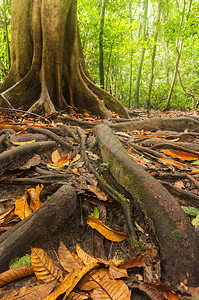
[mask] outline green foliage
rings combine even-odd
[[[9,267],[10,269],[24,266],[30,266],[31,262],[31,256],[27,254],[25,255],[24,256],[20,258],[18,257],[14,257],[11,261],[9,265]]]
[[[94,218],[99,219],[99,211],[97,207],[94,207],[94,209],[92,215]]]
[[[164,107],[167,98],[175,68],[175,64],[177,55],[176,48],[176,41],[183,41],[183,48],[180,60],[179,68],[183,84],[187,91],[195,93],[196,101],[199,97],[199,6],[197,0],[193,0],[190,12],[188,16],[189,1],[186,1],[185,10],[183,7],[184,1],[163,1],[162,6],[160,22],[157,24],[156,17],[158,2],[157,0],[149,0],[149,7],[147,23],[147,40],[143,41],[141,33],[141,27],[143,15],[143,1],[123,0],[108,0],[105,13],[104,36],[104,67],[105,89],[121,101],[124,105],[128,106],[130,87],[130,77],[131,57],[132,55],[132,96],[134,92],[137,71],[140,58],[140,51],[144,46],[145,50],[144,62],[141,77],[141,84],[139,93],[140,97],[140,105],[145,107],[149,83],[149,76],[151,68],[151,60],[154,43],[157,46],[156,52],[153,84],[151,98],[151,103],[152,107],[159,108]],[[97,0],[78,0],[78,15],[80,32],[83,50],[89,71],[95,83],[99,86],[99,33],[100,23],[101,1]],[[0,0],[0,82],[2,82],[9,68],[8,47],[6,36],[6,29],[5,22],[6,20],[9,42],[10,40],[10,0]],[[171,100],[171,108],[178,109],[186,109],[192,107],[192,98],[186,96],[182,88],[177,78]],[[159,30],[158,41],[154,42],[154,33],[157,26]],[[4,10],[4,1],[6,5]]]
[[[181,206],[181,207],[186,214],[190,214],[197,215],[199,214],[199,210],[195,208],[191,207]]]

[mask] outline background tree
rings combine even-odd
[[[33,3],[29,0],[12,0],[12,24],[11,28],[12,44],[12,65],[8,75],[2,84],[0,89],[1,95],[1,106],[6,104],[12,107],[19,107],[31,108],[32,111],[43,109],[45,113],[50,113],[55,112],[55,106],[63,109],[67,109],[69,104],[88,110],[103,117],[111,117],[110,109],[123,116],[128,117],[128,115],[119,101],[95,85],[88,76],[81,49],[77,21],[77,5],[76,0],[34,0]]]
[[[100,25],[99,42],[99,70],[100,82],[100,86],[103,90],[104,88],[104,58],[103,42],[104,26],[105,16],[106,0],[102,0],[101,14],[100,21]]]

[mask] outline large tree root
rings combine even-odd
[[[0,175],[4,173],[5,170],[13,170],[18,168],[24,165],[33,154],[37,153],[41,153],[44,151],[48,150],[52,150],[56,145],[56,143],[52,141],[47,141],[45,142],[36,142],[28,144],[25,144],[11,149],[0,154]]]
[[[186,130],[184,129],[194,130],[198,129],[199,131],[199,121],[193,119],[188,117],[180,117],[178,118],[152,118],[139,121],[139,120],[120,123],[118,124],[109,124],[111,128],[118,130],[126,130],[143,129],[152,131],[163,130],[167,130],[180,132]]]
[[[190,285],[198,285],[198,270],[199,245],[197,237],[191,224],[186,215],[170,193],[156,180],[151,176],[129,156],[113,134],[108,126],[99,124],[96,128],[96,132],[102,156],[104,162],[108,164],[108,168],[118,183],[122,186],[131,194],[134,199],[134,204],[138,206],[142,211],[146,218],[147,224],[153,234],[157,239],[160,250],[160,254],[162,265],[162,270],[165,277],[172,285],[178,285],[186,279]]]
[[[47,232],[56,231],[64,222],[68,218],[69,218],[74,211],[76,207],[76,194],[73,188],[67,185],[63,185],[38,209],[28,217],[20,222],[8,231],[1,235],[0,240],[0,268],[1,272],[5,270],[8,266],[9,261],[15,256],[21,255],[25,251],[38,239],[46,235]]]

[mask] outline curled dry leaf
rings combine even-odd
[[[80,265],[76,259],[66,247],[61,241],[58,250],[58,254],[60,263],[64,269],[70,273],[74,272]]]
[[[30,202],[30,206],[33,211],[33,212],[37,210],[42,204],[42,202],[40,200],[40,194],[44,186],[42,185],[38,185],[37,184],[36,189],[32,188],[31,189],[27,189],[27,191],[29,195],[31,200]]]
[[[29,196],[27,192],[26,192],[22,198],[15,201],[15,207],[14,214],[20,216],[18,217],[22,220],[29,216],[32,212],[29,208],[27,201],[27,200]]]
[[[180,295],[171,290],[170,288],[165,285],[161,284],[156,284],[145,282],[130,282],[132,283],[128,283],[128,286],[133,289],[138,289],[143,292],[152,300],[176,300],[180,298]]]
[[[71,273],[66,276],[54,292],[53,291],[50,295],[43,299],[44,300],[54,300],[58,298],[59,296],[60,295],[65,293],[63,300],[67,299],[66,298],[71,292],[78,283],[82,278],[84,276],[90,271],[98,267],[100,265],[97,263],[92,263],[92,264],[85,266],[80,266],[75,272],[71,274]]]
[[[0,274],[0,287],[1,287],[9,283],[24,277],[29,276],[34,274],[34,272],[31,266],[24,266],[22,267],[14,268]]]
[[[38,280],[42,283],[48,283],[57,280],[59,280],[62,274],[61,270],[57,267],[49,256],[43,249],[37,248],[31,248],[31,265]]]
[[[50,294],[53,289],[55,285],[55,282],[51,282],[53,283],[38,285],[40,286],[28,287],[23,287],[20,289],[16,291],[9,293],[2,298],[1,300],[15,300],[19,299],[24,300],[41,300],[48,295]]]
[[[124,262],[120,264],[119,268],[126,269],[132,268],[135,267],[143,267],[144,263],[144,261],[145,253],[142,253],[141,255],[134,257],[127,261],[124,261]]]
[[[87,189],[91,192],[95,194],[99,200],[106,201],[107,201],[107,197],[106,196],[98,187],[90,185],[87,185]]]
[[[126,235],[123,233],[118,232],[112,229],[105,225],[99,220],[94,218],[95,217],[90,216],[88,217],[87,218],[87,224],[91,226],[94,230],[95,229],[102,234],[105,238],[114,242],[121,242],[126,239]]]
[[[0,224],[3,223],[9,219],[11,219],[14,215],[14,207],[12,208],[6,212],[1,215],[0,216]]]
[[[26,144],[33,143],[36,141],[34,140],[30,140],[32,141],[18,142],[14,142],[13,140],[12,144],[17,145],[22,145]]]
[[[187,152],[181,151],[170,149],[160,149],[161,152],[174,158],[177,158],[184,161],[193,161],[198,159],[198,156],[194,154]]]

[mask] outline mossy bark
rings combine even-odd
[[[108,166],[109,170],[119,184],[127,191],[131,194],[135,204],[140,208],[146,219],[146,222],[149,227],[159,246],[163,273],[169,283],[173,285],[178,285],[186,279],[190,285],[198,285],[198,271],[199,243],[193,227],[191,223],[186,215],[170,193],[156,180],[150,175],[138,164],[131,158],[119,142],[107,125],[96,125],[96,132],[103,160]]]
[[[11,56],[12,64],[9,74],[3,83],[0,88],[0,106],[10,105],[14,107],[24,107],[25,109],[38,110],[42,108],[46,114],[53,113],[56,107],[63,109],[67,109],[69,105],[74,105],[81,109],[85,109],[104,118],[111,117],[111,110],[116,112],[121,116],[128,117],[128,113],[118,100],[112,97],[95,85],[90,79],[84,61],[78,29],[77,18],[77,0],[12,0],[11,46],[12,50]]]

